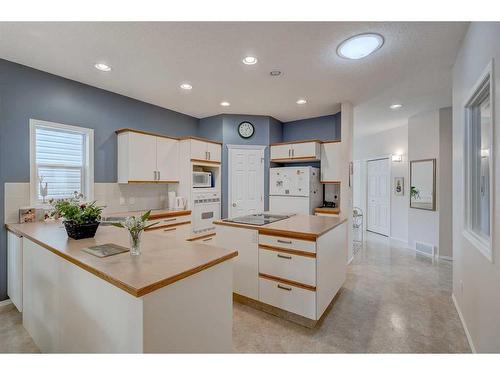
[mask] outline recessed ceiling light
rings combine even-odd
[[[274,70],[270,72],[270,75],[274,77],[280,76],[281,75],[281,71],[277,70]]]
[[[192,89],[192,85],[188,83],[182,83],[180,86],[181,89],[186,90],[190,90]]]
[[[103,63],[96,63],[94,66],[96,69],[107,72],[112,70],[111,66],[108,65]]]
[[[253,65],[257,63],[257,58],[252,56],[246,56],[242,61],[244,64],[249,65]]]
[[[220,105],[225,107],[230,106],[230,103],[226,101],[222,101],[220,104]]]
[[[297,104],[302,105],[307,103],[307,100],[305,99],[300,99],[296,101]]]
[[[344,41],[338,46],[337,50],[337,54],[341,57],[349,59],[360,59],[366,57],[382,47],[384,43],[384,39],[381,34],[371,33],[367,33],[354,36]]]
[[[392,110],[398,109],[402,107],[402,104],[392,104],[391,106],[390,104],[390,109],[394,109]]]

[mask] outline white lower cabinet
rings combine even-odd
[[[168,237],[172,237],[178,239],[186,239],[191,235],[192,231],[192,227],[190,223],[186,223],[184,224],[180,224],[171,226],[164,228],[155,229],[149,232],[153,233]]]
[[[297,250],[306,252],[315,253],[316,251],[316,243],[313,241],[309,241],[298,239],[278,236],[264,235],[260,234],[259,237],[259,244],[267,245],[281,248]]]
[[[312,286],[316,286],[316,259],[312,257],[298,255],[260,248],[259,255],[259,272],[262,274],[270,275],[281,278]]]
[[[259,300],[262,302],[282,309],[305,317],[316,321],[316,292],[284,283],[260,277],[259,280]]]
[[[18,236],[8,230],[7,235],[7,265],[8,269],[7,273],[8,277],[7,284],[7,294],[12,302],[20,312],[22,312],[23,306],[23,253],[22,248],[23,238]]]

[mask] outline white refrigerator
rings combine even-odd
[[[309,214],[313,215],[315,207],[320,207],[323,203],[323,190],[320,181],[320,169],[312,167],[279,167],[270,169],[270,204],[269,211],[274,214]]]

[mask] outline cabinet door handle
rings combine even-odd
[[[211,160],[211,153],[209,150],[208,155],[208,160]]]
[[[178,219],[176,218],[172,218],[170,219],[166,219],[162,221],[164,222],[170,222],[175,221]]]
[[[161,179],[160,175],[161,177],[160,171],[158,171],[158,179],[159,181]]]
[[[287,150],[289,151],[289,159],[291,156],[291,149]]]
[[[290,260],[293,258],[290,256],[286,256],[281,254],[277,254],[277,257],[284,259],[288,259]]]
[[[154,181],[158,180],[157,179],[157,171],[154,171]]]
[[[292,289],[291,287],[287,287],[280,285],[282,284],[277,284],[277,287],[284,290],[289,291],[293,290]]]
[[[174,231],[178,228],[173,227],[175,228],[169,228],[162,230],[165,232]]]
[[[277,242],[279,243],[288,244],[292,244],[292,241],[279,240],[278,238]]]
[[[292,151],[292,157],[294,157],[294,149],[290,150]]]
[[[214,238],[212,237],[202,240],[204,242],[210,241]]]

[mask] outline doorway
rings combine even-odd
[[[228,217],[235,217],[257,213],[262,213],[264,210],[264,152],[265,146],[228,145]]]
[[[367,179],[367,230],[373,232],[386,236],[390,235],[390,158],[379,158],[381,159],[368,160],[366,173]]]

